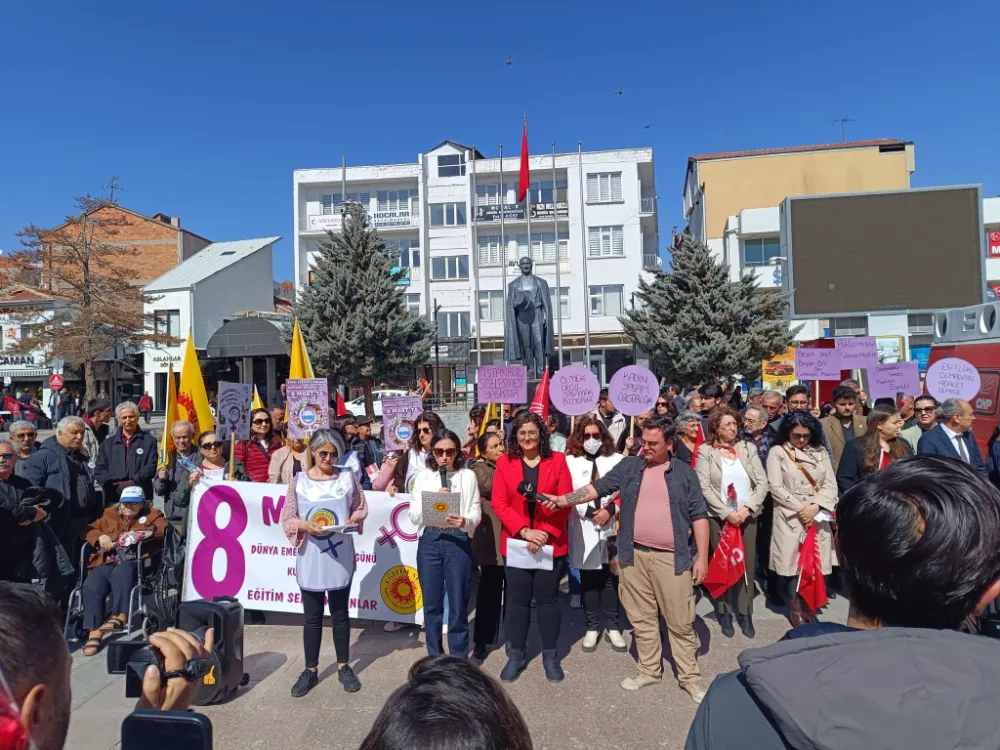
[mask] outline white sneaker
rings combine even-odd
[[[628,652],[628,647],[627,643],[621,632],[613,629],[606,630],[606,636],[611,645],[612,649],[618,652]]]
[[[570,607],[573,609],[581,609],[582,607],[581,599],[580,595],[570,595]]]
[[[586,633],[582,643],[582,650],[587,653],[594,652],[597,648],[600,637],[600,631],[594,630],[588,630]]]
[[[404,628],[406,624],[395,622],[386,622],[384,626],[384,632],[396,632]]]

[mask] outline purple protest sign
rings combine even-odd
[[[585,414],[596,407],[600,391],[600,386],[596,376],[592,371],[581,365],[569,365],[558,370],[552,375],[550,383],[550,399],[557,409],[564,414],[572,416],[577,416]]]
[[[871,368],[879,364],[877,345],[874,337],[848,337],[836,339],[836,350],[841,354],[841,366],[842,370],[855,369],[864,369]]]
[[[609,396],[612,402],[619,411],[628,416],[636,416],[652,410],[659,395],[659,385],[658,380],[652,372],[646,368],[638,365],[631,365],[619,369],[613,376],[609,385]]]
[[[386,448],[390,450],[405,450],[413,434],[413,420],[423,411],[422,400],[418,394],[413,396],[387,397],[382,399],[383,442]]]
[[[480,366],[477,370],[477,403],[523,404],[527,403],[527,371],[525,366],[517,365],[513,366]]]
[[[940,401],[950,398],[959,398],[970,402],[981,389],[981,377],[977,369],[970,363],[961,359],[952,357],[939,360],[929,367],[926,376],[926,384],[928,392]]]
[[[329,427],[329,397],[327,379],[287,379],[286,384],[286,394],[288,421],[288,438],[306,439],[314,432],[320,429]]]
[[[797,347],[795,351],[795,367],[796,377],[801,380],[841,380],[841,359],[839,350],[832,348],[811,348]]]
[[[895,400],[897,393],[919,394],[921,390],[918,362],[913,361],[905,361],[897,363],[877,365],[868,369],[869,381],[869,394],[873,399],[884,398],[891,398]]]

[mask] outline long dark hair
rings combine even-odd
[[[523,453],[517,439],[517,433],[522,426],[530,422],[538,428],[539,434],[539,450],[541,458],[549,458],[552,454],[550,439],[547,427],[541,417],[532,412],[526,410],[519,413],[514,419],[507,437],[508,442],[506,454],[513,459],[519,459],[523,457]]]
[[[597,455],[604,456],[609,456],[615,453],[616,446],[610,433],[607,429],[602,420],[588,414],[576,418],[573,432],[567,440],[566,455],[575,456],[583,456],[587,455],[583,447],[586,426],[597,425],[601,434],[602,447]]]
[[[878,404],[871,409],[867,418],[867,430],[864,437],[863,468],[865,472],[873,472],[879,469],[881,461],[881,449],[879,427],[893,416],[898,414],[899,410],[894,406],[883,404]],[[889,441],[889,450],[888,455],[894,460],[909,456],[906,446],[898,437]]]
[[[254,418],[257,414],[262,414],[268,418],[268,425],[267,432],[265,436],[266,441],[270,444],[274,440],[273,422],[269,410],[266,408],[261,407],[252,410],[250,416],[251,423],[253,422]],[[251,436],[250,440],[255,440],[254,434],[251,426]]]
[[[432,411],[425,411],[418,415],[413,421],[413,432],[408,446],[418,454],[422,449],[419,433],[417,427],[422,422],[427,422],[431,428],[432,436],[437,435],[438,432],[445,429],[445,425],[439,415]],[[461,447],[461,443],[457,444]]]
[[[453,464],[456,471],[465,467],[465,458],[462,451],[462,447],[457,434],[445,428],[435,432],[431,440],[430,449],[426,458],[426,467],[437,471],[441,467],[433,453],[434,446],[439,442],[443,440],[449,440],[453,441],[456,447],[456,456]]]
[[[776,445],[784,445],[789,442],[791,430],[796,426],[807,428],[810,432],[809,447],[825,449],[822,424],[812,415],[805,411],[794,411],[785,415],[778,431]]]

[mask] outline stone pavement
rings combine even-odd
[[[329,626],[325,627],[319,686],[303,699],[293,700],[288,692],[303,667],[300,616],[271,614],[266,625],[246,627],[246,669],[252,682],[227,704],[197,709],[212,718],[215,750],[266,750],[292,747],[332,750],[356,750],[388,696],[402,683],[411,664],[426,653],[422,632],[413,628],[385,634],[381,622],[353,620],[351,660],[364,688],[359,693],[347,695],[337,681]],[[536,627],[531,627],[528,650],[533,659],[518,681],[506,687],[529,724],[537,750],[559,750],[577,748],[682,748],[696,707],[671,678],[636,693],[625,693],[618,684],[634,670],[635,652],[617,654],[604,642],[595,653],[584,654],[579,646],[585,630],[582,611],[569,609],[564,598],[564,621],[560,647],[567,679],[559,685],[547,684],[542,673]],[[118,747],[121,720],[133,709],[124,696],[123,678],[106,676],[104,654],[85,660],[77,651],[72,670],[73,712],[67,749],[72,750],[104,750]],[[706,685],[717,675],[736,668],[736,656],[745,648],[773,643],[789,629],[783,614],[769,610],[760,596],[755,603],[757,638],[750,642],[738,631],[733,639],[722,637],[707,600],[699,601],[696,628],[701,641],[699,659]],[[846,599],[835,598],[820,619],[845,621]],[[497,678],[505,660],[502,647],[490,654],[482,668]],[[670,669],[669,648],[665,645],[667,675]]]

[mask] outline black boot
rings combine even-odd
[[[526,664],[523,650],[518,650],[511,648],[509,650],[508,661],[501,672],[500,677],[501,681],[507,683],[515,681],[524,669]]]
[[[738,621],[742,632],[745,637],[749,639],[755,639],[755,629],[752,620],[752,616],[748,614],[744,616],[738,616]]]
[[[564,673],[559,660],[557,649],[545,649],[542,653],[543,668],[545,673],[546,678],[549,682],[556,683],[563,681],[564,677]]]
[[[730,638],[734,637],[735,633],[732,616],[731,614],[723,614],[719,613],[717,617],[722,633],[725,637]]]

